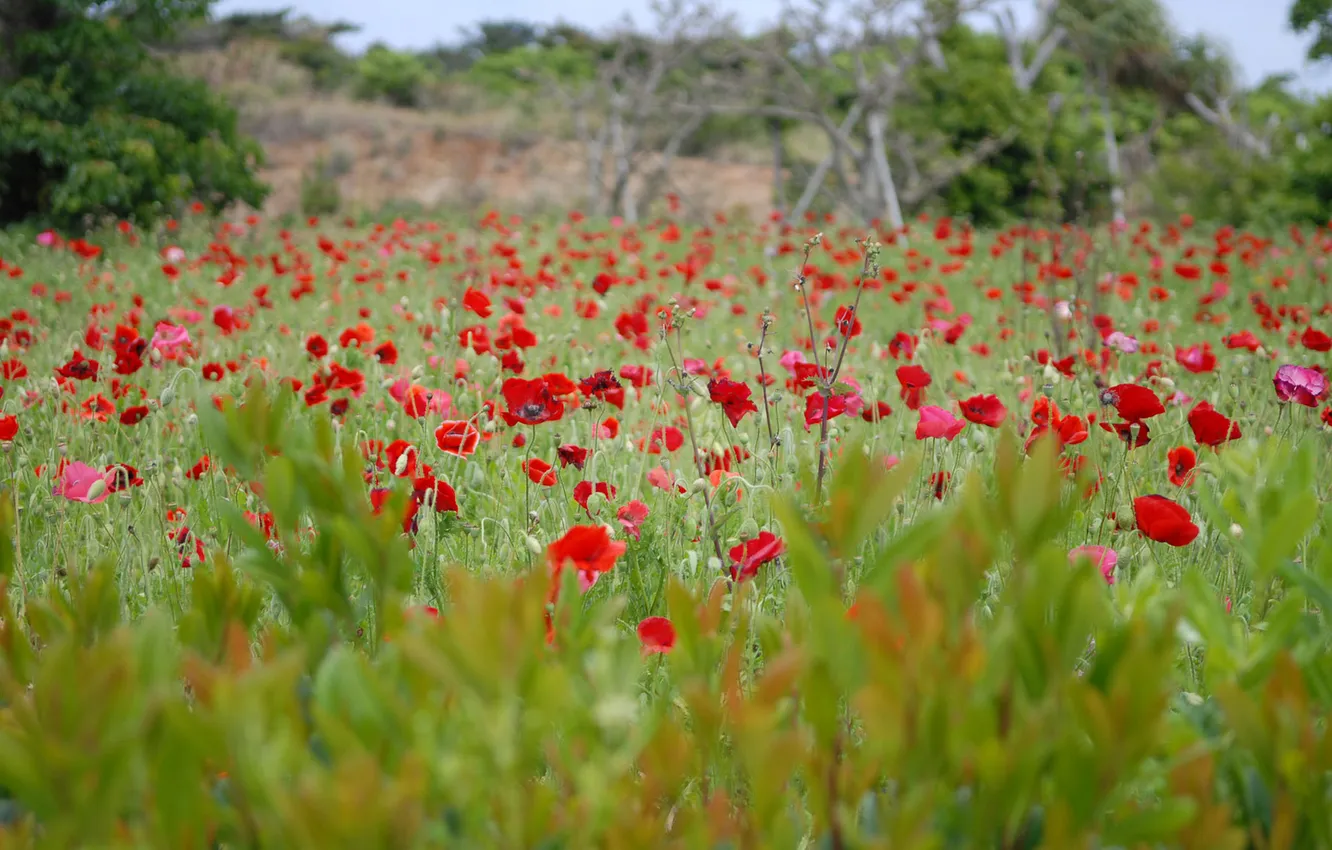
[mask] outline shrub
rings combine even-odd
[[[323,158],[318,158],[302,177],[300,200],[302,212],[307,216],[315,216],[337,213],[341,206],[340,188],[332,169]]]
[[[392,50],[382,45],[373,45],[357,63],[356,94],[363,99],[383,99],[394,105],[404,107],[415,107],[419,105],[422,89],[429,79],[429,74],[423,62],[413,55]]]
[[[12,50],[0,66],[0,226],[29,219],[76,228],[111,217],[147,222],[172,213],[189,200],[198,200],[215,212],[237,201],[260,206],[267,191],[254,174],[262,159],[258,145],[238,134],[235,111],[200,82],[180,78],[147,53],[140,39],[165,30],[178,18],[196,11],[197,4],[162,1],[136,5],[136,15],[125,17],[119,4],[83,3],[37,5],[41,12],[22,19],[8,35]]]
[[[27,596],[21,613],[0,593],[0,785],[8,793],[9,836],[50,846],[673,846],[986,847],[1161,846],[1231,848],[1327,846],[1326,785],[1332,750],[1324,718],[1328,547],[1316,548],[1317,568],[1294,567],[1289,558],[1319,519],[1309,454],[1223,455],[1218,470],[1230,492],[1215,510],[1245,524],[1255,580],[1288,582],[1264,630],[1231,626],[1200,577],[1135,581],[1117,606],[1094,569],[1073,569],[1054,539],[1077,515],[1082,483],[1065,482],[1048,441],[1028,459],[1006,433],[990,476],[974,475],[952,507],[929,514],[869,558],[861,547],[891,514],[918,472],[907,463],[890,472],[854,448],[844,455],[826,516],[807,517],[792,499],[778,499],[791,582],[782,609],[759,603],[758,581],[694,590],[672,577],[663,596],[676,635],[668,654],[647,654],[616,625],[617,601],[602,593],[580,598],[571,569],[554,607],[544,568],[520,580],[448,570],[440,616],[403,615],[415,565],[398,518],[407,494],[396,493],[379,516],[370,509],[360,455],[350,435],[340,443],[327,419],[296,414],[291,390],[273,396],[256,380],[244,401],[197,407],[210,452],[247,480],[261,481],[274,518],[270,540],[232,505],[224,518],[240,549],[198,568],[174,630],[162,614],[126,621],[112,565],[90,566]],[[12,497],[0,493],[0,590],[15,578]],[[1237,492],[1261,462],[1271,484]],[[1194,691],[1175,701],[1181,667]]]

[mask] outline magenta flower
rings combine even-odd
[[[161,352],[164,357],[170,357],[176,353],[179,348],[189,344],[191,340],[188,330],[183,326],[178,326],[165,322],[159,322],[150,341],[150,348]]]
[[[943,438],[951,442],[964,428],[966,424],[965,420],[959,419],[948,411],[940,407],[929,405],[923,405],[919,410],[919,421],[916,428],[916,439],[921,440],[929,438]]]
[[[1069,563],[1075,563],[1084,559],[1098,565],[1107,584],[1114,584],[1114,571],[1118,562],[1118,553],[1110,547],[1097,545],[1084,545],[1073,549],[1069,553]]]
[[[1290,364],[1278,368],[1273,380],[1276,393],[1281,402],[1293,402],[1309,407],[1316,407],[1318,403],[1328,395],[1329,389],[1328,379],[1316,369]]]
[[[94,504],[98,504],[106,500],[110,492],[108,478],[115,472],[103,472],[81,462],[74,462],[66,465],[53,490],[53,495],[62,496],[71,501]]]
[[[1109,346],[1123,353],[1135,353],[1139,351],[1139,343],[1137,339],[1122,332],[1118,331],[1114,331],[1105,338],[1105,343]]]
[[[627,535],[635,540],[639,540],[641,536],[641,526],[649,514],[649,507],[640,500],[633,500],[619,508],[617,512],[617,518]]]

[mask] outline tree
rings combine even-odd
[[[1307,57],[1312,61],[1321,61],[1332,57],[1332,0],[1295,0],[1289,14],[1289,25],[1296,33],[1303,34],[1313,33],[1314,39],[1307,51]]]
[[[262,155],[257,145],[238,134],[235,111],[200,83],[170,72],[145,44],[167,40],[175,28],[206,13],[207,0],[8,0],[0,5],[0,226],[30,219],[76,228],[109,216],[147,222],[172,213],[188,201],[196,199],[215,211],[237,201],[259,206],[267,191],[254,175]]]

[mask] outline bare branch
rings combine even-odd
[[[1184,98],[1192,110],[1205,121],[1222,131],[1232,145],[1256,155],[1263,159],[1269,159],[1272,155],[1270,143],[1270,130],[1267,138],[1261,138],[1235,120],[1230,112],[1229,97],[1219,97],[1214,108],[1207,105],[1194,92],[1187,92]]]

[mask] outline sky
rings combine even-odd
[[[425,48],[441,42],[456,42],[460,29],[470,27],[482,20],[519,19],[548,24],[561,20],[596,30],[620,22],[626,14],[641,25],[649,21],[647,0],[486,0],[480,4],[458,0],[295,0],[220,0],[215,7],[216,14],[291,6],[297,15],[306,14],[320,21],[343,20],[362,26],[361,31],[344,39],[345,46],[356,50],[378,40],[400,49]],[[1204,32],[1226,45],[1242,70],[1245,82],[1254,83],[1271,73],[1293,73],[1298,87],[1320,92],[1332,90],[1332,67],[1314,67],[1303,61],[1307,40],[1289,32],[1285,16],[1291,0],[1162,0],[1180,33]],[[775,0],[719,0],[720,7],[735,14],[745,27],[757,27],[772,22],[781,5]],[[1013,0],[1020,13],[1031,7],[1031,0]]]

